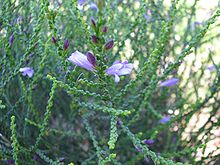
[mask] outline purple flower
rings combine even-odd
[[[71,55],[68,59],[68,60],[76,65],[91,71],[94,71],[94,67],[96,67],[89,61],[92,61],[87,59],[90,58],[78,51],[75,51],[75,52],[71,54]]]
[[[121,62],[118,60],[114,62],[113,65],[106,70],[106,73],[110,75],[114,75],[115,77],[115,82],[119,82],[120,80],[119,76],[130,74],[133,68],[133,64],[129,63],[128,62],[128,61]]]
[[[145,14],[144,15],[144,16],[148,23],[149,20],[150,22],[151,17],[149,15]]]
[[[25,68],[20,68],[19,70],[22,74],[23,76],[27,76],[26,75],[31,78],[33,76],[34,72],[33,68],[27,67],[23,67]]]
[[[150,161],[151,160],[147,157],[144,157],[145,162],[149,163]]]
[[[151,14],[152,14],[150,10],[149,9],[145,15],[144,13],[144,16],[147,22],[149,22],[151,18]]]
[[[216,69],[215,65],[210,65],[212,66],[208,66],[207,69],[211,72],[215,70],[216,70]]]
[[[78,3],[77,8],[80,10],[82,10],[85,3],[85,0],[78,0]]]
[[[10,165],[14,164],[14,161],[10,159],[8,159],[7,162],[8,165]]]
[[[159,123],[164,124],[170,121],[171,117],[169,116],[164,116],[160,121],[159,119]]]
[[[173,78],[169,79],[160,83],[160,87],[168,86],[172,86],[176,85],[179,81],[179,79],[177,78]]]
[[[144,141],[143,139],[143,143],[150,146],[151,145],[154,143],[154,140],[149,139],[145,139]]]
[[[105,45],[105,49],[108,50],[112,48],[113,48],[114,42],[115,41],[112,40],[108,41]]]
[[[96,3],[92,2],[90,3],[90,7],[93,11],[94,10],[98,11],[98,7],[97,7]]]
[[[117,123],[122,126],[123,124],[123,123],[119,118],[117,122]]]
[[[201,21],[196,21],[192,23],[191,26],[192,30],[196,30],[195,29],[203,24]]]
[[[64,42],[64,50],[67,50],[70,44],[68,39],[67,38]]]

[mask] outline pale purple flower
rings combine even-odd
[[[144,14],[144,16],[147,22],[151,20],[149,19],[152,17],[148,16],[150,15]]]
[[[196,21],[194,22],[193,22],[191,26],[192,30],[193,30],[197,29],[195,28],[202,25],[204,23],[200,21]]]
[[[123,124],[123,123],[119,118],[117,122],[117,123],[122,126]]]
[[[87,56],[78,51],[75,51],[75,52],[71,54],[71,55],[68,59],[68,60],[76,65],[91,71],[94,71],[94,67],[96,67],[89,61]]]
[[[80,10],[82,10],[85,3],[85,0],[78,0],[78,3],[77,8]]]
[[[173,78],[169,79],[160,83],[160,87],[168,86],[172,86],[176,85],[179,81],[179,79],[177,78]]]
[[[90,3],[90,7],[93,11],[94,10],[98,11],[98,7],[97,7],[96,3],[92,2]]]
[[[140,146],[135,146],[135,147],[138,152],[142,152],[142,150]]]
[[[132,63],[128,63],[128,61],[121,62],[118,60],[114,62],[113,65],[106,70],[106,73],[110,75],[114,75],[115,77],[115,82],[119,82],[120,80],[119,76],[130,74],[133,68],[133,64]]]
[[[143,139],[143,143],[150,146],[151,145],[154,143],[154,140],[150,139],[145,139],[144,141]]]
[[[149,9],[145,15],[144,13],[144,16],[147,22],[149,22],[151,18],[151,14],[152,14],[150,10]]]
[[[164,116],[160,121],[159,119],[159,123],[164,124],[170,121],[171,117],[169,116]]]
[[[216,70],[216,69],[215,65],[210,65],[212,66],[208,66],[207,69],[211,72],[215,70]]]
[[[31,78],[33,76],[34,72],[33,68],[27,67],[23,67],[25,68],[20,68],[19,70],[22,74],[23,76],[27,76],[26,75]]]

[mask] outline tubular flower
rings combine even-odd
[[[169,116],[164,116],[163,118],[159,120],[159,123],[164,124],[170,121],[171,117]]]
[[[94,71],[95,64],[94,60],[96,59],[94,57],[91,61],[91,56],[93,55],[89,54],[89,56],[87,56],[78,51],[75,51],[75,52],[71,54],[71,55],[68,59],[68,60],[76,65],[91,71]],[[90,62],[93,61],[92,63]]]
[[[28,67],[23,67],[25,68],[20,68],[19,71],[23,74],[21,75],[25,76],[27,75],[30,79],[33,75],[34,73],[34,70],[32,68]]]
[[[176,85],[179,81],[179,79],[177,78],[173,78],[169,79],[160,83],[160,87],[168,86],[172,86]]]
[[[212,66],[208,66],[207,69],[211,72],[215,70],[216,70],[216,69],[215,65],[210,65]]]
[[[129,63],[128,62],[128,61],[121,62],[118,60],[119,61],[115,61],[112,66],[107,69],[106,72],[106,73],[110,75],[114,75],[115,77],[115,82],[119,82],[120,80],[119,76],[130,74],[133,68],[133,64]]]
[[[77,8],[80,10],[82,10],[85,3],[85,0],[78,0],[78,3]]]
[[[98,11],[98,7],[97,7],[96,3],[92,2],[90,4],[90,9]]]

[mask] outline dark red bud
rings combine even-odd
[[[53,36],[52,37],[52,43],[57,43],[57,39]]]
[[[86,53],[87,59],[95,68],[96,64],[96,59],[94,55],[92,54],[94,53],[88,52]]]
[[[105,33],[108,31],[107,25],[106,27],[105,25],[102,29],[102,32]]]
[[[67,38],[64,42],[64,50],[67,50],[70,44],[68,39]]]
[[[94,44],[98,43],[99,39],[97,36],[93,35],[92,34],[92,39],[93,43],[96,43]]]
[[[108,50],[112,48],[113,48],[114,42],[115,41],[111,40],[105,44],[105,49]]]
[[[96,28],[96,22],[93,17],[92,19],[91,17],[92,26],[95,30]]]

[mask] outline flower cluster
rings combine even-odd
[[[89,52],[85,55],[78,51],[73,52],[75,53],[70,54],[72,55],[68,58],[68,60],[76,65],[81,67],[90,71],[95,71],[96,63],[96,59],[94,55],[90,52]],[[128,61],[121,62],[118,60],[114,62],[112,66],[107,69],[106,72],[109,75],[113,75],[115,78],[115,82],[119,82],[120,80],[119,76],[130,74],[133,68],[133,64],[129,63],[128,62]]]

